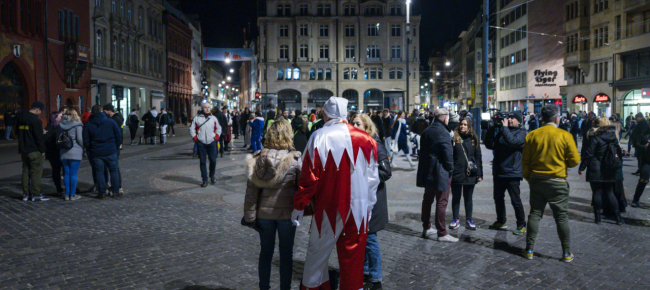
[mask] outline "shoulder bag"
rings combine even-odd
[[[478,168],[475,162],[469,160],[467,156],[467,153],[465,147],[464,142],[460,142],[462,143],[460,144],[467,162],[467,166],[466,175],[469,177],[476,176],[478,172]]]

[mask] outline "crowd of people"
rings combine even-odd
[[[316,289],[325,285],[340,283],[342,289],[381,289],[381,253],[377,236],[387,222],[386,182],[390,179],[395,159],[403,154],[412,167],[416,166],[411,157],[417,160],[416,186],[424,188],[421,214],[423,230],[422,237],[443,242],[459,242],[452,234],[461,226],[460,205],[463,199],[465,211],[464,224],[467,230],[477,230],[472,218],[472,202],[474,187],[483,180],[481,137],[474,130],[472,115],[465,110],[457,114],[444,109],[421,112],[416,110],[411,113],[371,110],[367,113],[347,112],[345,99],[332,98],[325,105],[304,116],[301,112],[280,112],[276,117],[273,109],[266,113],[258,111],[244,127],[254,131],[252,141],[262,141],[263,146],[255,145],[247,159],[248,182],[242,223],[260,232],[261,246],[259,263],[260,289],[269,289],[271,265],[276,234],[280,241],[280,289],[290,289],[293,239],[296,227],[300,225],[304,215],[313,215],[304,273],[300,289]],[[506,118],[481,133],[485,148],[493,151],[492,170],[496,220],[488,228],[492,230],[508,230],[505,197],[507,191],[517,220],[511,232],[516,235],[526,235],[526,246],[521,255],[527,259],[535,259],[534,248],[542,216],[547,205],[551,208],[560,240],[563,262],[573,262],[568,214],[569,186],[567,179],[569,168],[578,167],[577,174],[585,172],[592,189],[592,203],[595,223],[600,224],[605,217],[620,225],[625,224],[621,215],[627,205],[623,185],[622,161],[627,152],[620,146],[623,131],[628,131],[639,162],[639,181],[632,206],[638,206],[639,199],[650,178],[650,127],[642,114],[631,115],[622,127],[619,115],[598,118],[593,112],[562,115],[558,106],[548,104],[537,114],[524,115],[521,111],[506,113]],[[340,262],[340,278],[334,273],[327,273],[327,257],[336,243]],[[521,197],[520,184],[525,178],[530,186],[530,211],[527,216]],[[452,221],[447,227],[446,214],[450,192],[452,196]],[[375,164],[376,171],[365,164]],[[578,139],[582,139],[582,146],[579,151]]]

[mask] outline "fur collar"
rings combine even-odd
[[[246,170],[248,179],[257,186],[263,188],[276,186],[281,184],[287,172],[294,164],[294,162],[299,162],[302,154],[298,151],[293,151],[289,152],[272,149],[264,149],[252,154],[248,154],[246,158]]]

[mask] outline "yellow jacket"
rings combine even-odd
[[[530,179],[531,175],[537,175],[549,178],[558,178],[565,179],[567,176],[567,168],[571,168],[579,165],[581,159],[572,135],[568,132],[559,128],[554,124],[548,124],[527,134],[522,157],[523,176],[526,180]]]

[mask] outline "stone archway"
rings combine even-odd
[[[291,111],[296,111],[301,109],[302,99],[302,95],[299,91],[292,89],[286,89],[278,92],[277,95],[277,100],[278,110],[282,111],[286,110]]]
[[[23,80],[20,70],[13,62],[8,62],[0,71],[0,116],[4,116],[5,112],[9,110],[23,109],[28,107],[29,98],[26,97],[26,93],[27,89]],[[5,127],[3,119],[3,128]]]

